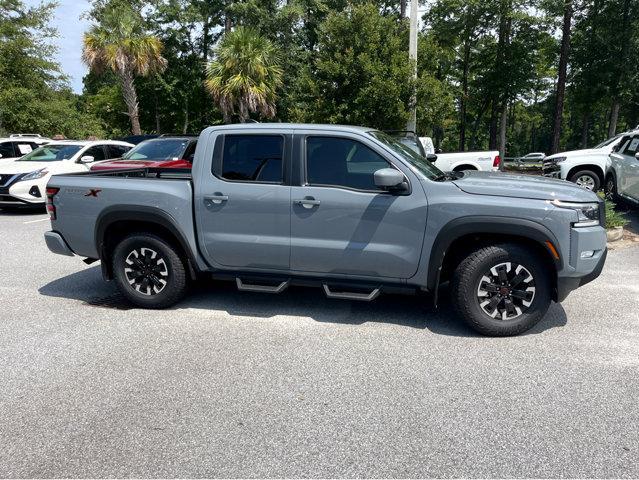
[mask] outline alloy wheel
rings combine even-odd
[[[491,318],[503,320],[512,320],[526,312],[534,300],[536,288],[533,276],[527,268],[514,262],[503,262],[492,267],[481,277],[477,291],[477,298],[481,309]]]
[[[147,247],[143,247],[131,251],[126,258],[124,272],[127,280],[131,287],[141,294],[150,296],[159,294],[166,286],[169,274],[167,265],[164,259],[154,250]]]
[[[588,175],[580,175],[576,180],[576,184],[585,188],[592,191],[595,189],[595,179]]]

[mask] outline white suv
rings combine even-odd
[[[130,143],[106,140],[98,141],[68,141],[55,141],[43,146],[20,158],[12,161],[0,161],[0,207],[6,207],[30,205],[40,205],[44,206],[46,198],[46,185],[52,175],[88,171],[93,163],[97,161],[119,158],[134,146]]]
[[[603,185],[609,161],[609,156],[615,146],[619,144],[625,134],[620,134],[609,139],[590,149],[577,150],[559,153],[546,157],[543,162],[543,174],[548,177],[559,178],[573,182],[589,190],[596,191],[600,189]]]
[[[639,129],[622,135],[621,141],[617,145],[609,157],[608,174],[607,172],[605,187],[606,193],[613,198],[625,200],[639,205]]]
[[[51,139],[44,138],[39,135],[23,134],[14,134],[7,138],[0,138],[0,161],[7,160],[13,160],[27,154],[43,145],[51,142]]]

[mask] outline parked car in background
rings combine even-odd
[[[68,140],[53,142],[38,148],[18,159],[6,164],[0,164],[0,206],[44,205],[46,188],[47,183],[53,174],[80,172],[88,171],[93,162],[106,159],[120,157],[134,146],[128,143],[108,140],[98,141],[76,141]]]
[[[606,176],[605,189],[607,196],[617,201],[622,200],[639,206],[639,130],[626,133],[616,145],[609,157],[609,162],[608,171]]]
[[[158,138],[146,140],[137,145],[128,152],[120,159],[111,160],[94,164],[91,168],[92,171],[136,168],[191,168],[197,143],[197,136],[163,136]]]
[[[430,137],[417,137],[414,132],[400,131],[387,132],[400,142],[431,161],[442,171],[494,171],[498,170],[501,160],[498,151],[476,152],[442,153],[434,149],[433,142]]]
[[[0,138],[0,164],[19,158],[27,154],[45,144],[51,142],[51,140],[34,134],[13,134],[6,138]]]
[[[615,146],[620,143],[625,134],[619,134],[589,149],[583,149],[559,153],[547,156],[543,161],[542,172],[544,176],[562,179],[570,181],[592,191],[597,191],[603,186],[609,162],[609,157]]]
[[[531,152],[518,159],[519,162],[528,163],[534,163],[541,162],[546,158],[546,154],[542,152]]]
[[[231,125],[206,128],[199,138],[192,171],[151,169],[94,172],[84,175],[56,175],[47,186],[47,207],[52,220],[51,231],[45,233],[46,244],[53,253],[101,260],[104,278],[113,279],[129,301],[143,308],[167,308],[182,299],[190,281],[203,274],[234,281],[240,290],[280,293],[292,284],[320,286],[328,298],[373,301],[382,292],[431,293],[436,298],[441,283],[450,281],[451,301],[459,316],[479,332],[490,335],[515,335],[532,327],[544,316],[552,300],[561,301],[573,290],[596,278],[603,268],[607,252],[603,201],[591,192],[562,181],[489,172],[443,173],[425,158],[387,134],[364,127],[272,123]]]

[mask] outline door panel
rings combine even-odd
[[[619,192],[634,199],[639,200],[639,160],[634,156],[639,150],[639,136],[634,136],[627,145],[625,145],[618,157],[621,167],[621,173],[619,181]]]
[[[209,262],[215,265],[235,269],[288,269],[290,260],[290,215],[291,209],[290,186],[284,184],[284,167],[279,169],[281,183],[260,183],[263,177],[274,181],[278,169],[272,166],[279,161],[282,166],[287,162],[290,140],[286,141],[285,136],[279,136],[279,143],[264,139],[265,135],[255,135],[255,142],[246,140],[250,134],[245,129],[240,142],[230,140],[232,133],[216,136],[213,157],[213,172],[202,172],[195,196],[198,227],[203,253]],[[239,178],[253,178],[250,182]],[[224,175],[236,180],[224,179]]]
[[[415,274],[419,263],[426,223],[427,203],[419,185],[410,196],[395,196],[384,193],[359,192],[336,188],[303,186],[291,188],[293,201],[307,197],[319,201],[319,205],[293,205],[291,224],[291,269],[298,271],[398,278],[409,278]]]
[[[301,185],[292,187],[291,244],[291,269],[295,271],[395,278],[411,278],[418,269],[427,217],[427,201],[419,181],[408,172],[395,165],[368,137],[356,138],[335,134],[301,133],[296,137],[297,155],[301,157]],[[415,184],[409,195],[393,195],[377,188],[374,183],[374,172],[382,168],[396,168]]]

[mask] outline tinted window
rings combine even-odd
[[[197,144],[197,141],[194,141],[189,144],[184,154],[184,159],[190,162],[193,162],[195,152]]]
[[[86,150],[82,155],[83,157],[86,156],[90,156],[94,157],[94,161],[99,161],[104,160],[106,159],[104,151],[104,148],[101,146],[95,146]]]
[[[106,147],[108,151],[108,158],[112,159],[115,158],[119,158],[123,156],[124,154],[130,150],[130,147],[118,145],[109,145]]]
[[[12,142],[2,142],[4,143],[0,143],[0,155],[3,155],[0,158],[10,158],[14,157],[14,152]]]
[[[227,135],[224,140],[224,147],[222,161],[222,178],[229,180],[282,183],[283,178],[282,168],[283,146],[283,137],[274,135]]]
[[[639,150],[639,136],[634,136],[630,141],[625,149],[622,153],[629,156],[634,156]]]
[[[364,144],[353,140],[333,137],[308,137],[306,142],[307,174],[307,183],[311,185],[332,185],[364,190],[377,190],[374,181],[374,172],[380,169],[389,168],[390,164],[382,157]]]

